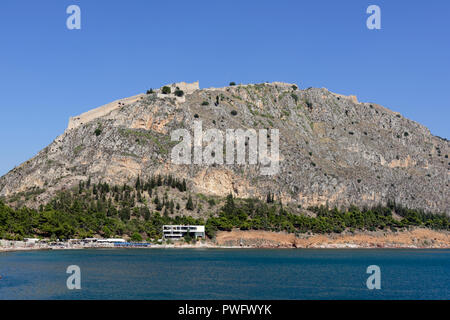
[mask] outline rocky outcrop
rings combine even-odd
[[[198,84],[180,84],[186,90],[182,97],[162,94],[160,90],[120,100],[72,118],[66,131],[37,155],[0,178],[0,196],[9,198],[21,193],[22,204],[36,206],[47,201],[59,190],[73,187],[81,180],[101,181],[122,184],[155,174],[170,174],[186,179],[194,192],[216,195],[234,194],[239,197],[265,197],[269,191],[282,201],[303,208],[316,205],[346,207],[352,204],[360,206],[372,206],[392,200],[407,207],[450,214],[449,179],[450,170],[449,141],[432,135],[427,128],[396,113],[374,103],[361,103],[353,96],[348,97],[336,94],[325,89],[311,88],[301,91],[294,84],[270,83],[203,89],[198,89]],[[264,176],[260,174],[259,165],[176,165],[171,162],[171,151],[176,142],[171,141],[170,134],[176,129],[185,128],[191,132],[194,120],[202,120],[203,130],[215,128],[220,130],[246,128],[262,129],[275,128],[280,130],[280,169],[278,175]]]

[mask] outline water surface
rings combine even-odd
[[[0,282],[0,299],[450,299],[450,250],[417,250],[353,249],[349,250],[307,249],[268,250],[264,249],[91,249],[87,250],[68,250],[0,253],[0,274],[3,278]],[[366,286],[367,275],[366,270],[369,265],[378,265],[381,269],[381,290],[368,290]],[[81,269],[81,290],[68,290],[66,284],[67,277],[66,270],[69,265],[78,265]]]

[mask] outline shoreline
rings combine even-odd
[[[350,249],[359,250],[363,249],[366,250],[400,250],[411,249],[419,251],[422,250],[448,250],[450,247],[426,247],[408,246],[386,247],[352,246],[354,245],[344,246],[333,246],[301,247],[274,247],[266,246],[268,247],[234,246],[223,246],[215,245],[199,246],[191,245],[167,246],[161,245],[163,246],[150,246],[145,248],[131,247],[126,248],[122,247],[91,247],[69,248],[58,249],[52,248],[0,248],[0,254],[5,253],[21,252],[44,251],[60,251],[83,250],[100,250],[105,249],[112,250],[127,250],[134,249],[145,250],[178,249],[255,249],[266,250],[270,249],[277,250],[309,250],[307,249],[315,250],[322,249],[327,250],[331,249],[336,250],[346,250]]]
[[[253,230],[247,231],[235,230],[227,232],[223,231],[218,232],[215,240],[201,240],[195,244],[180,243],[166,244],[152,244],[146,247],[123,247],[112,244],[78,244],[60,243],[56,245],[51,245],[44,243],[38,243],[34,244],[18,241],[0,240],[0,253],[5,252],[60,250],[105,249],[450,249],[450,231],[438,231],[421,228],[416,228],[411,230],[394,232],[388,231],[380,231],[337,234],[305,234],[297,235],[280,232],[259,231]]]
[[[235,246],[241,244],[245,246],[272,248],[323,248],[327,249],[352,248],[358,249],[381,248],[405,248],[428,249],[435,248],[450,249],[450,231],[439,231],[422,228],[413,228],[409,230],[397,231],[368,231],[348,232],[336,234],[303,234],[297,235],[280,232],[256,231],[257,230],[248,231],[234,230],[230,232],[219,232],[216,238],[216,242],[221,245],[228,245]]]

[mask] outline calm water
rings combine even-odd
[[[3,278],[0,282],[0,299],[450,299],[450,250],[279,250],[223,249],[115,249],[111,250],[89,250],[0,253],[0,274]],[[70,265],[77,265],[81,268],[82,290],[68,290],[66,286],[66,268]],[[366,268],[370,265],[378,265],[381,269],[381,290],[368,290],[366,286]]]

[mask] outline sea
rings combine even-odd
[[[408,299],[450,299],[450,250],[444,249],[185,249],[128,249],[96,249],[7,252],[0,253],[0,299],[15,300],[95,300],[99,299],[166,300],[233,300],[237,299],[276,300],[321,300],[348,299],[353,300]]]

